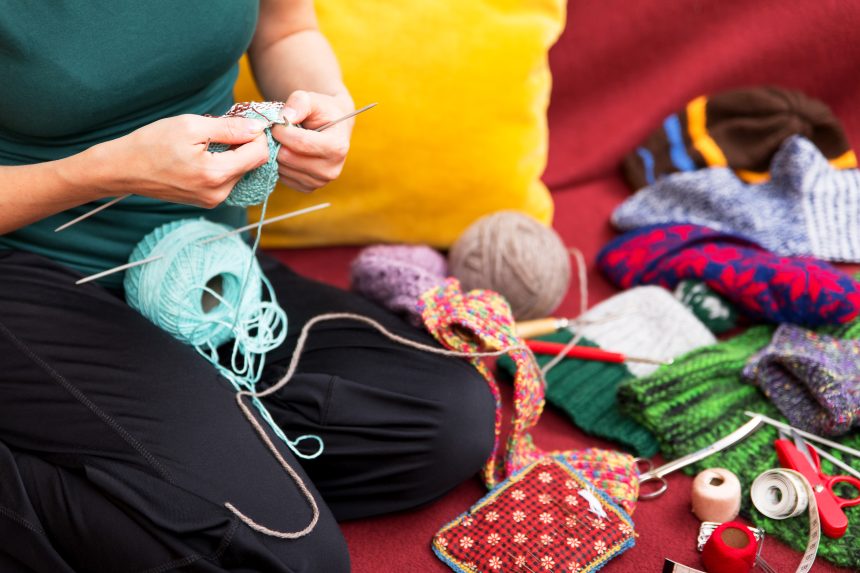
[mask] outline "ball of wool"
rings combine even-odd
[[[363,249],[351,265],[351,285],[353,290],[397,313],[405,315],[413,324],[420,325],[421,321],[418,305],[419,296],[431,288],[441,285],[447,276],[447,263],[443,255],[428,246],[390,245],[377,245]]]
[[[563,300],[569,286],[571,270],[568,252],[558,234],[531,217],[517,211],[502,211],[477,219],[456,241],[449,254],[450,273],[459,279],[466,290],[478,288],[494,290],[506,298],[516,319],[520,320],[549,316]]]

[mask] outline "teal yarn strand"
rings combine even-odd
[[[277,156],[281,146],[273,137],[271,133],[271,124],[284,122],[280,115],[284,104],[280,102],[262,102],[248,103],[236,103],[223,117],[242,117],[256,119],[262,119],[270,124],[265,130],[269,152],[269,159],[264,165],[244,174],[234,186],[225,203],[233,206],[246,207],[263,203],[274,190],[279,177],[277,161]],[[228,150],[231,146],[221,143],[211,143],[207,149],[212,152],[222,152]]]
[[[187,219],[168,223],[152,231],[137,244],[129,259],[131,263],[154,257],[162,258],[130,269],[125,273],[124,284],[127,303],[155,324],[182,342],[191,345],[225,377],[237,391],[255,392],[265,364],[265,355],[282,344],[287,335],[287,316],[278,304],[271,284],[263,274],[252,249],[236,233],[204,244],[206,240],[230,232],[231,228],[202,219]],[[315,458],[323,452],[323,441],[316,435],[303,435],[292,441],[287,437],[258,398],[253,396],[252,403],[277,437],[283,441],[295,455],[304,458]],[[232,339],[233,343],[229,369],[220,363],[218,347]],[[299,444],[308,440],[316,441],[317,450],[310,454],[299,451]],[[208,298],[212,305],[203,305]]]

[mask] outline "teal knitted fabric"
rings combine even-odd
[[[614,441],[636,455],[648,457],[656,454],[659,449],[658,442],[650,432],[630,417],[620,412],[616,398],[616,392],[621,382],[633,376],[624,365],[611,363],[566,358],[559,362],[547,375],[546,397],[549,402],[563,410],[578,427],[589,434]],[[556,333],[538,338],[547,341],[566,343],[573,337],[569,330],[563,330]],[[499,366],[510,374],[514,374],[515,366],[511,359],[503,357],[498,360]],[[541,367],[551,360],[553,356],[537,356]],[[579,345],[597,347],[592,341],[581,339]]]
[[[658,437],[665,459],[674,459],[705,447],[736,429],[750,419],[742,413],[746,410],[759,412],[780,420],[785,420],[758,389],[741,381],[741,369],[755,352],[769,343],[774,330],[772,326],[757,326],[728,341],[693,351],[647,377],[627,380],[620,386],[618,394],[622,409],[640,422]],[[766,425],[742,442],[685,469],[690,476],[708,467],[724,467],[737,474],[746,493],[758,474],[779,465],[772,442],[778,437],[776,429]],[[818,555],[840,566],[860,568],[860,507],[845,508],[850,524],[847,532],[841,540],[822,537]],[[805,548],[808,531],[808,519],[799,518],[777,521],[766,518],[753,508],[748,494],[743,495],[741,513],[756,525],[800,551]],[[840,338],[860,339],[860,320],[844,325],[820,330]],[[838,441],[855,448],[860,448],[860,434],[855,432]],[[858,462],[831,449],[834,455],[856,466]],[[826,473],[843,473],[824,462]]]

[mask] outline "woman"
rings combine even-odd
[[[0,271],[0,572],[345,571],[350,567],[346,548],[335,522],[413,507],[436,498],[477,471],[492,447],[493,403],[483,381],[465,361],[437,357],[398,346],[357,323],[326,323],[313,330],[294,379],[266,403],[286,435],[318,434],[326,444],[323,456],[300,463],[283,447],[282,454],[305,482],[320,509],[320,519],[308,534],[289,540],[252,529],[224,505],[230,503],[264,527],[283,532],[298,532],[311,523],[312,508],[236,408],[230,385],[190,347],[175,340],[125,304],[119,275],[106,282],[75,286],[76,278],[122,264],[143,235],[167,221],[199,216],[238,227],[245,219],[244,211],[221,204],[239,177],[268,159],[262,124],[253,120],[216,118],[230,107],[239,56],[246,51],[266,99],[286,101],[285,118],[310,129],[275,126],[272,134],[283,144],[278,157],[280,177],[293,189],[312,192],[340,174],[353,125],[348,121],[319,134],[311,130],[354,109],[332,51],[317,29],[312,0],[91,0],[0,1]],[[262,388],[283,375],[302,324],[318,313],[347,310],[375,318],[397,333],[430,344],[430,338],[367,301],[299,276],[263,255],[261,264],[291,322],[288,342],[268,356]],[[60,233],[52,230],[107,198],[130,193],[134,196]],[[215,154],[206,151],[208,141],[234,144],[231,151]]]

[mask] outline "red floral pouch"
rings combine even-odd
[[[534,462],[501,483],[469,510],[442,528],[434,537],[432,547],[437,556],[457,572],[470,573],[485,572],[489,573],[504,572],[544,573],[549,572],[585,573],[597,570],[611,559],[634,545],[634,533],[632,519],[603,492],[597,489],[562,458],[549,456]]]

